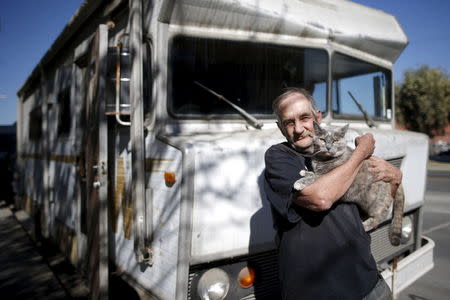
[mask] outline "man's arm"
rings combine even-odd
[[[312,184],[296,193],[293,198],[293,202],[298,205],[314,211],[322,211],[327,210],[332,206],[334,202],[341,198],[345,193],[353,182],[361,166],[363,161],[371,156],[375,147],[375,140],[371,134],[366,134],[356,139],[356,148],[347,162],[327,173],[321,176]]]

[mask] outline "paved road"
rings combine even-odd
[[[450,163],[445,164],[435,164],[428,174],[427,189],[425,196],[424,217],[424,235],[431,238],[435,242],[434,255],[434,268],[413,284],[398,295],[397,300],[446,300],[450,299]]]

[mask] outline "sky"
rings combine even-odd
[[[17,92],[66,25],[83,1],[79,0],[1,0],[0,5],[0,125],[10,125],[16,121],[16,108]],[[409,44],[394,65],[394,78],[396,82],[400,82],[404,71],[408,69],[416,69],[423,65],[440,68],[448,74],[450,70],[450,19],[447,15],[450,11],[450,0],[355,0],[355,2],[374,8],[382,10],[395,16],[398,20],[409,39]]]

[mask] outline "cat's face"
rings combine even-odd
[[[326,160],[337,157],[341,156],[345,151],[347,144],[345,139],[345,135],[348,128],[348,124],[340,128],[327,130],[323,129],[318,123],[314,122],[315,135],[313,139],[314,153],[315,157],[320,160]]]

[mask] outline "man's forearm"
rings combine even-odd
[[[307,202],[308,204],[306,208],[317,211],[321,211],[329,209],[333,204],[336,201],[341,198],[352,184],[365,158],[363,154],[355,150],[350,158],[346,163],[319,177],[314,183],[300,191],[297,194],[293,201],[300,206],[304,206]]]

